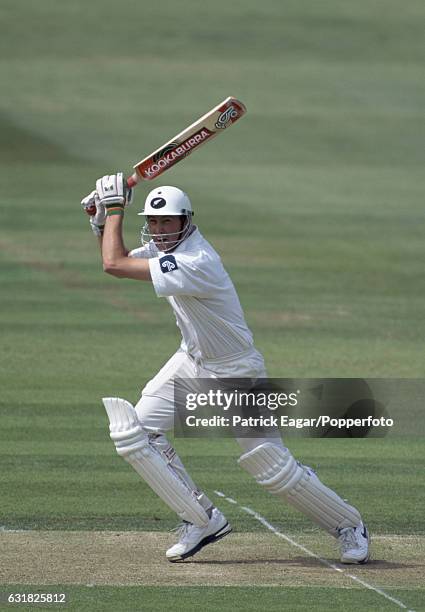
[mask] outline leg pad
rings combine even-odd
[[[289,450],[270,443],[264,443],[240,457],[239,464],[254,477],[256,481],[271,493],[281,497],[335,537],[339,536],[339,530],[346,527],[357,527],[361,522],[361,517],[358,511],[343,500],[333,491],[321,483],[315,473],[308,467],[301,464],[294,459]]]
[[[199,527],[207,527],[209,520],[208,515],[197,499],[196,493],[190,489],[187,485],[171,468],[160,451],[150,444],[148,436],[139,423],[134,407],[124,399],[116,398],[103,398],[103,402],[110,421],[110,435],[115,444],[118,454],[128,461],[158,496],[183,519]]]

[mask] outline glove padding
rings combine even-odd
[[[119,205],[123,207],[131,204],[133,197],[133,190],[127,186],[122,172],[112,175],[106,175],[96,181],[96,191],[101,204],[107,207],[114,204]]]
[[[89,194],[89,195],[82,199],[81,204],[86,212],[90,217],[90,225],[93,232],[96,236],[102,236],[104,228],[106,216],[106,212],[105,207],[100,201],[96,189]]]

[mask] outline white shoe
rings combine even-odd
[[[205,546],[218,540],[227,535],[232,530],[224,515],[216,508],[214,508],[207,528],[201,528],[197,527],[191,523],[185,522],[180,526],[179,541],[166,551],[166,557],[171,562],[179,562],[195,554]]]
[[[358,527],[354,528],[351,527],[340,529],[338,538],[341,552],[341,562],[348,564],[356,563],[359,564],[366,563],[369,558],[369,535],[366,526],[361,523]]]

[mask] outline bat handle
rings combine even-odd
[[[134,187],[138,184],[139,180],[139,177],[136,171],[135,173],[134,173],[126,179],[128,188],[132,188]]]

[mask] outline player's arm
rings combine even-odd
[[[123,242],[122,231],[124,208],[121,213],[107,214],[102,244],[102,253],[103,269],[107,273],[117,277],[151,281],[151,277],[148,259],[129,258]]]
[[[104,206],[106,215],[101,246],[103,268],[106,273],[122,278],[129,278],[139,280],[151,280],[151,277],[148,260],[128,257],[128,252],[124,245],[122,231],[124,208],[129,198],[128,189],[125,184],[122,173],[110,176],[104,176],[96,182],[96,191],[98,195],[100,204]]]

